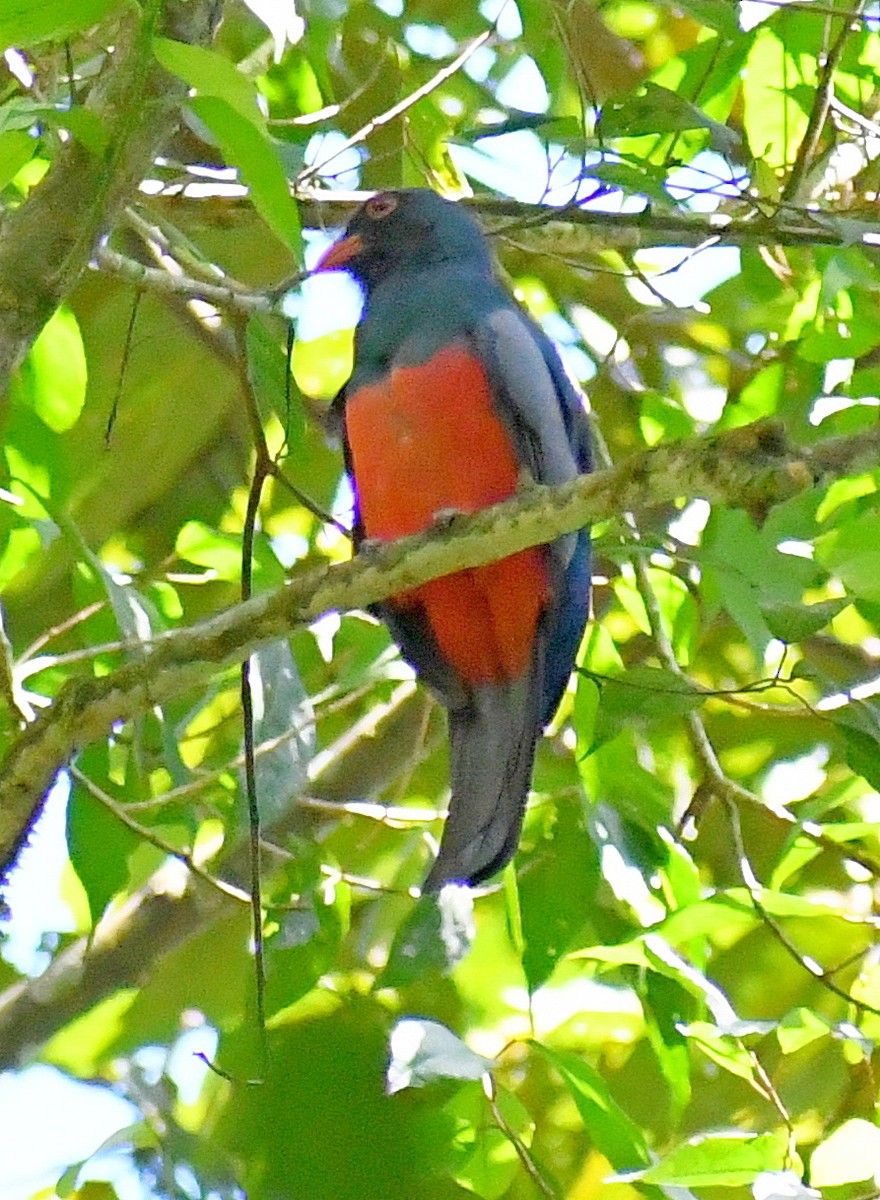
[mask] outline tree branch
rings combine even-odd
[[[78,750],[105,735],[114,723],[135,718],[174,696],[202,687],[217,671],[240,662],[259,647],[330,611],[360,608],[453,571],[481,565],[621,513],[667,503],[681,497],[702,497],[764,515],[768,509],[817,482],[874,468],[880,454],[880,429],[798,450],[789,446],[780,425],[763,422],[654,449],[634,456],[619,468],[584,477],[555,489],[533,486],[509,501],[469,517],[456,517],[444,528],[405,538],[345,563],[303,573],[283,587],[226,610],[207,621],[160,636],[149,651],[102,678],[71,678],[48,709],[13,742],[0,769],[0,868],[8,870],[34,822],[54,776]]]
[[[153,157],[174,120],[180,100],[186,95],[186,84],[168,74],[153,57],[152,42],[157,33],[183,41],[201,44],[210,40],[218,10],[217,0],[150,0],[120,27],[115,49],[100,81],[91,92],[86,107],[96,116],[106,136],[107,152],[101,156],[73,137],[61,147],[48,174],[19,208],[7,212],[0,221],[0,395],[5,394],[8,381],[53,311],[69,293],[88,264],[98,239],[105,233],[152,164]]]
[[[629,250],[653,247],[753,246],[768,245],[795,246],[827,245],[845,247],[858,243],[873,246],[880,244],[880,227],[875,208],[867,204],[862,208],[842,212],[804,211],[799,213],[788,205],[782,215],[759,215],[754,208],[743,206],[742,216],[724,212],[705,214],[661,212],[647,204],[638,212],[603,212],[572,205],[556,207],[485,196],[459,201],[477,216],[490,234],[516,230],[517,240],[528,238],[559,250],[561,245],[569,257],[575,253],[574,234],[593,249]],[[373,191],[297,192],[303,225],[312,229],[343,225]],[[172,214],[179,222],[205,205],[203,199],[182,194],[177,182],[167,192],[150,196],[151,209]],[[250,213],[252,205],[244,187],[240,196],[212,196],[211,204],[230,217],[240,209]]]
[[[58,953],[42,976],[20,980],[0,994],[0,1070],[18,1066],[67,1023],[122,988],[147,985],[158,962],[219,919],[240,917],[241,904],[192,874],[181,862],[170,862],[156,871],[147,883],[99,921],[91,937],[80,937]],[[266,833],[281,844],[292,831],[300,832],[313,813],[338,820],[348,810],[337,798],[356,793],[367,796],[381,792],[399,774],[402,762],[387,753],[388,745],[409,744],[411,722],[425,712],[426,696],[408,683],[401,684],[387,702],[373,707],[356,723],[357,737],[350,729],[312,761],[308,794],[269,821]],[[211,862],[211,871],[224,880],[243,881],[248,877],[248,845],[242,840]],[[422,811],[406,809],[407,817],[429,819]]]

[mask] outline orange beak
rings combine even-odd
[[[363,240],[357,235],[351,235],[341,239],[329,247],[314,269],[313,273],[345,268],[349,262],[360,254],[363,249]]]

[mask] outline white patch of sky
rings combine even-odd
[[[682,405],[691,417],[698,421],[714,422],[720,417],[726,398],[726,390],[723,386],[713,384],[708,378],[696,353],[688,348],[673,345],[666,348],[663,357],[681,382]]]
[[[695,546],[699,544],[702,533],[708,521],[711,511],[711,506],[707,501],[699,498],[690,502],[669,525],[669,531],[672,536],[682,543]]]
[[[362,295],[359,287],[345,271],[331,271],[307,278],[298,288],[288,292],[283,301],[284,314],[296,324],[297,337],[304,341],[310,341],[330,332],[353,327],[359,318],[362,307]],[[312,270],[326,250],[342,231],[338,230],[332,233],[317,231],[305,231],[305,260],[307,269]]]
[[[834,414],[853,407],[862,407],[877,408],[880,404],[880,397],[874,396],[868,396],[856,398],[838,395],[826,395],[818,398],[811,409],[810,418],[810,424],[817,426]]]
[[[777,550],[781,553],[810,560],[814,559],[815,553],[815,548],[811,543],[798,539],[786,539],[777,543]]]
[[[710,247],[697,253],[677,247],[653,247],[635,255],[636,264],[649,280],[652,288],[667,301],[679,307],[693,306],[706,294],[721,283],[740,274],[740,253],[737,247]],[[634,278],[627,284],[633,295],[646,306],[659,306],[661,302],[641,280]]]
[[[40,1063],[19,1072],[8,1072],[0,1077],[0,1112],[4,1113],[0,1138],[0,1200],[17,1200],[53,1186],[70,1164],[89,1159],[108,1138],[140,1119],[139,1111],[107,1087],[78,1083],[54,1068]],[[94,1156],[83,1170],[81,1179],[104,1179],[113,1183],[121,1200],[144,1200],[144,1188],[127,1154],[115,1151]]]
[[[528,56],[520,56],[497,87],[495,94],[497,101],[506,106],[533,113],[544,113],[549,109],[550,98],[542,75],[534,60]]]
[[[880,694],[880,675],[875,677],[860,684],[854,686],[845,692],[837,693],[823,698],[816,703],[815,708],[820,711],[831,711],[849,704],[854,700],[864,700],[876,695]],[[871,642],[877,639],[870,639]]]
[[[469,57],[463,68],[464,72],[475,82],[484,83],[487,79],[497,57],[496,52],[488,46],[480,46]]]
[[[146,1046],[137,1051],[134,1059],[148,1082],[156,1084],[164,1073],[175,1083],[181,1101],[185,1104],[195,1103],[210,1068],[208,1064],[215,1056],[219,1039],[217,1032],[211,1025],[207,1024],[201,1014],[192,1014],[193,1027],[186,1030],[179,1036],[170,1050],[163,1046]]]
[[[69,1164],[89,1159],[80,1178],[112,1181],[121,1200],[145,1200],[143,1185],[124,1148],[95,1154],[106,1139],[140,1119],[139,1110],[109,1088],[79,1082],[41,1063],[25,1070],[0,1074],[0,1112],[5,1113],[0,1136],[0,1200],[17,1200],[54,1184]],[[69,781],[63,774],[50,791],[44,811],[5,890],[11,916],[4,926],[3,957],[24,974],[38,975],[49,965],[50,953],[40,947],[57,933],[76,929],[72,912],[60,894],[61,883],[68,861],[65,836]],[[189,1018],[193,1027],[183,1032],[170,1051],[159,1047],[161,1064],[176,1084],[185,1103],[196,1099],[208,1067],[195,1055],[200,1051],[210,1059],[216,1051],[217,1034],[200,1015]],[[138,1065],[144,1070],[150,1064],[148,1047],[143,1050]]]
[[[340,131],[331,130],[317,134],[308,141],[304,157],[304,164],[309,167],[321,165],[320,175],[328,187],[344,190],[349,190],[357,187],[359,183],[359,171],[362,159],[361,152],[357,147],[345,146],[347,139]]]
[[[62,875],[68,860],[66,841],[66,809],[69,792],[69,778],[62,774],[50,791],[42,814],[5,889],[6,898],[12,916],[3,927],[4,935],[2,946],[3,957],[20,971],[27,974],[40,974],[49,964],[51,955],[40,947],[44,937],[76,929],[73,915],[60,893]]]
[[[406,27],[404,35],[405,40],[412,50],[416,53],[429,58],[438,59],[454,56],[458,48],[456,41],[448,33],[442,26],[419,24],[411,24]]]
[[[829,757],[828,747],[820,745],[809,753],[792,760],[775,763],[767,772],[761,784],[761,792],[768,802],[779,805],[783,805],[804,800],[811,795],[824,783],[826,776],[824,767]]]
[[[745,173],[732,167],[728,160],[711,150],[705,150],[696,155],[690,164],[681,167],[669,173],[665,187],[674,199],[685,202],[686,206],[693,211],[702,212],[716,211],[722,198],[738,198],[748,186],[749,178]]]
[[[497,36],[505,40],[512,40],[521,36],[523,29],[518,8],[514,0],[483,0],[479,7],[480,14],[488,21],[494,24]],[[399,17],[403,15],[404,7],[404,0],[374,0],[375,6],[390,16]]]
[[[533,132],[522,130],[488,138],[478,139],[473,147],[449,143],[449,151],[459,169],[488,186],[525,203],[537,203],[545,198],[548,175],[547,151]]]
[[[571,314],[572,320],[580,336],[588,347],[600,358],[605,358],[614,351],[619,341],[617,332],[612,324],[590,309],[583,305],[575,305],[572,309]]]
[[[283,532],[272,536],[271,541],[272,547],[282,566],[288,569],[307,555],[309,547],[308,541],[303,535],[287,532]]]
[[[483,17],[494,25],[497,36],[505,40],[512,40],[520,37],[524,31],[518,7],[514,0],[483,0],[479,7],[479,11]]]
[[[850,358],[832,360],[826,365],[823,382],[823,388],[826,393],[831,393],[838,387],[849,383],[855,368],[855,360]]]
[[[650,891],[640,870],[627,862],[618,847],[609,842],[602,845],[600,851],[601,873],[617,899],[629,905],[643,926],[649,926],[660,920],[665,914],[665,907]]]

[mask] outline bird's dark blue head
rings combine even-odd
[[[427,189],[412,188],[379,193],[362,205],[347,226],[344,236],[325,253],[315,270],[346,269],[370,290],[392,275],[427,270],[449,264],[459,264],[488,274],[492,272],[491,258],[485,238],[473,218],[460,206]]]

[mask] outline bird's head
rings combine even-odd
[[[463,263],[491,274],[491,261],[487,245],[482,233],[472,217],[460,206],[427,189],[413,188],[378,193],[363,204],[350,221],[342,238],[333,244],[317,264],[317,272],[344,268],[370,289],[394,274],[433,268],[448,263]]]

